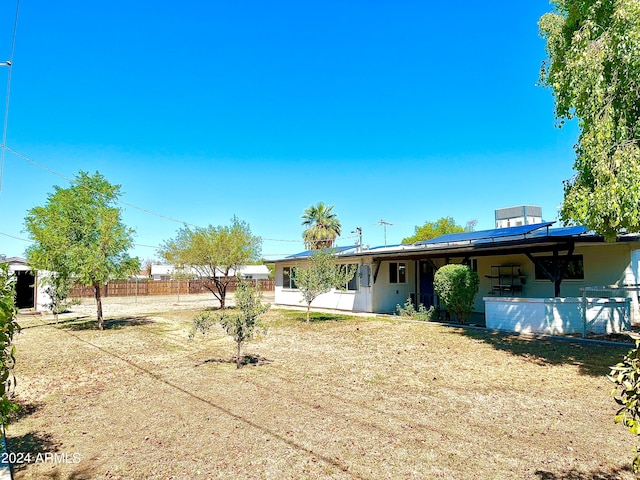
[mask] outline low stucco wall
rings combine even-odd
[[[598,334],[619,333],[630,329],[631,321],[631,298],[586,298],[586,309],[582,298],[575,297],[561,298],[515,298],[485,297],[486,328],[510,331],[521,333],[531,333],[557,335],[581,333],[593,333]]]

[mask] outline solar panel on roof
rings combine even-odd
[[[534,237],[545,236],[553,237],[566,236],[574,236],[583,234],[587,232],[588,228],[581,226],[571,226],[569,227],[564,227],[549,229],[547,233],[546,230],[536,231],[530,235]]]
[[[479,231],[448,234],[429,240],[417,243],[417,245],[438,244],[480,240],[491,240],[491,239],[525,235],[540,229],[548,227],[556,222],[545,222],[537,224],[531,224],[513,227]]]

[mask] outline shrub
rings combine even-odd
[[[473,311],[474,300],[479,290],[479,279],[478,274],[465,265],[453,264],[442,266],[437,272],[434,277],[434,287],[437,294],[447,311],[455,316],[460,323],[464,324],[469,316]]]
[[[200,313],[194,320],[190,338],[194,337],[197,332],[205,334],[214,324],[219,323],[228,335],[232,337],[236,343],[237,348],[236,363],[237,368],[241,368],[242,356],[242,347],[244,343],[253,338],[256,330],[261,326],[259,317],[268,311],[270,305],[261,303],[262,294],[255,289],[251,282],[239,279],[235,295],[235,309],[223,311],[219,316],[205,312]]]
[[[423,304],[419,304],[418,310],[416,310],[412,303],[411,298],[408,298],[403,306],[397,305],[396,308],[396,312],[399,316],[416,320],[427,321],[438,320],[438,313],[432,305],[427,309]]]
[[[13,371],[15,363],[15,348],[13,345],[13,335],[21,330],[16,321],[17,309],[14,302],[15,290],[15,286],[11,275],[8,269],[8,264],[0,265],[0,424],[5,427],[9,422],[9,416],[11,412],[17,409],[17,405],[11,401],[15,379],[13,375]]]
[[[637,436],[640,434],[640,340],[636,340],[636,347],[628,352],[623,359],[623,361],[612,367],[610,373],[607,378],[616,385],[611,393],[619,407],[614,418],[615,423],[622,423],[633,434]],[[640,472],[640,448],[636,446],[635,451],[636,455],[633,461],[633,469],[636,474]]]

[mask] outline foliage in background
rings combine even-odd
[[[640,434],[640,340],[636,340],[636,346],[627,353],[621,362],[611,368],[611,371],[607,378],[615,385],[612,394],[619,407],[614,418],[615,423],[621,423],[628,428],[631,433],[637,436]],[[635,451],[636,455],[633,461],[633,469],[635,473],[640,473],[640,448],[636,446]]]
[[[458,321],[463,324],[473,311],[474,301],[479,289],[479,275],[466,265],[456,264],[450,264],[444,266],[437,270],[434,277],[434,289],[447,311],[455,315]]]
[[[270,309],[270,305],[262,303],[262,294],[254,287],[252,282],[246,281],[239,278],[235,295],[235,309],[223,310],[219,317],[209,312],[202,312],[194,319],[193,328],[189,337],[193,338],[198,331],[204,334],[216,323],[220,323],[227,334],[231,336],[237,345],[236,364],[237,368],[241,368],[242,362],[242,347],[244,343],[253,338],[257,329],[261,327],[259,317]]]
[[[307,306],[307,321],[310,321],[310,304],[320,295],[328,292],[333,288],[340,290],[344,290],[349,281],[352,280],[356,272],[356,268],[353,266],[341,265],[336,262],[336,256],[334,250],[330,249],[316,250],[309,256],[308,261],[304,267],[298,266],[293,270],[292,276],[296,286],[299,290],[303,299]]]
[[[640,232],[640,3],[636,0],[553,0],[554,11],[543,15],[539,22],[540,33],[545,40],[548,59],[541,65],[540,84],[552,89],[555,102],[555,114],[560,126],[566,121],[577,117],[580,133],[576,146],[575,175],[564,183],[564,199],[560,217],[565,223],[585,225],[613,242],[620,232]]]
[[[15,378],[13,374],[15,363],[15,348],[13,345],[13,336],[20,331],[20,327],[16,321],[17,309],[15,305],[15,286],[14,281],[7,264],[1,264],[0,267],[0,423],[4,428],[9,422],[9,415],[19,407],[11,400],[15,383]]]
[[[54,187],[54,192],[48,195],[46,205],[30,209],[25,219],[25,225],[30,237],[35,243],[27,249],[27,259],[32,268],[56,273],[66,279],[72,279],[76,284],[94,287],[97,310],[98,328],[103,329],[101,289],[104,284],[111,280],[124,278],[139,271],[139,259],[129,257],[127,252],[133,245],[133,231],[121,222],[121,210],[115,206],[120,196],[120,186],[111,184],[98,172],[91,176],[80,170],[69,188]]]
[[[402,240],[401,244],[410,244],[435,238],[446,234],[455,233],[459,233],[469,231],[473,231],[477,222],[476,220],[471,220],[467,222],[466,226],[457,225],[454,218],[449,216],[450,217],[443,217],[433,222],[428,221],[424,223],[424,225],[415,227],[415,231],[413,236],[407,237]]]
[[[333,248],[336,239],[341,233],[341,224],[333,210],[334,206],[327,206],[322,201],[317,204],[311,206],[304,210],[302,217],[302,225],[307,227],[303,233],[303,238],[307,249],[314,249]]]
[[[170,264],[188,266],[200,277],[208,279],[211,283],[204,286],[219,300],[222,310],[226,305],[226,294],[228,286],[234,279],[241,267],[255,261],[260,258],[262,241],[260,237],[252,235],[249,225],[234,216],[229,226],[222,226],[191,229],[187,227],[180,229],[175,237],[164,242],[159,251],[160,255]]]
[[[427,321],[438,320],[438,313],[433,305],[427,309],[421,302],[416,310],[410,297],[409,299],[408,297],[403,306],[399,305],[396,306],[396,314],[402,317],[416,320]]]

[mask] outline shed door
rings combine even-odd
[[[30,271],[15,271],[16,279],[16,306],[19,308],[34,308],[34,301],[35,297],[34,293],[35,285],[35,277]]]

